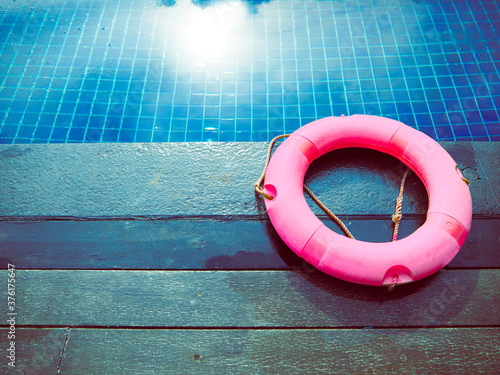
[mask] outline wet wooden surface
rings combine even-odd
[[[260,173],[263,144],[180,145],[93,145],[89,147],[63,147],[0,146],[3,196],[0,205],[0,265],[16,264],[16,369],[8,372],[6,359],[1,362],[0,373],[81,374],[374,374],[497,373],[500,366],[500,221],[499,191],[500,147],[496,144],[444,143],[470,181],[474,215],[472,229],[461,251],[445,269],[416,283],[396,287],[393,291],[347,283],[320,273],[292,253],[277,236],[266,215],[261,199],[254,194],[251,186]],[[308,183],[347,224],[357,239],[380,242],[389,241],[392,229],[390,219],[402,171],[399,162],[373,151],[343,150],[318,161],[307,174]],[[427,198],[421,182],[410,177],[405,194],[401,237],[408,235],[424,222]],[[0,324],[1,344],[7,345],[8,324]],[[5,302],[0,309],[5,318],[7,313]],[[312,208],[326,222],[324,214]],[[29,168],[42,168],[35,174]],[[221,195],[231,185],[233,190]]]
[[[205,270],[220,269],[230,270],[235,269],[295,269],[302,264],[302,260],[290,251],[274,230],[268,218],[214,217],[180,217],[161,220],[124,220],[62,221],[56,220],[23,222],[0,222],[0,233],[2,237],[2,256],[23,269],[199,269]],[[465,244],[455,258],[448,264],[447,269],[464,268],[500,267],[499,242],[500,219],[475,218]],[[386,242],[392,238],[391,216],[369,217],[350,216],[341,218],[360,241]],[[404,238],[425,222],[425,216],[406,216],[401,224],[398,238]],[[323,222],[333,230],[340,233],[340,229],[330,220],[325,218]]]
[[[390,292],[385,288],[361,286],[335,279],[312,268],[293,271],[173,271],[21,270],[17,271],[18,309],[17,322],[22,325],[38,325],[56,327],[76,326],[107,327],[341,327],[368,327],[493,326],[500,325],[498,285],[500,285],[500,271],[496,269],[466,270],[444,270],[421,281],[401,286]]]

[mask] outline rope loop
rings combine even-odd
[[[273,138],[271,141],[267,151],[267,154],[264,169],[261,175],[258,180],[254,183],[254,187],[256,192],[264,196],[265,199],[271,200],[274,198],[273,197],[265,193],[263,187],[261,186],[264,179],[267,171],[268,165],[270,161],[272,150],[276,141],[279,139],[289,137],[289,134],[284,134]]]
[[[392,220],[394,223],[394,227],[393,232],[392,241],[396,241],[398,233],[399,227],[400,222],[402,218],[402,212],[401,214],[403,200],[404,186],[409,173],[410,173],[411,169],[408,167],[405,172],[402,178],[402,180],[400,186],[399,193],[396,202],[395,210],[393,215],[392,216]]]
[[[399,281],[399,276],[397,275],[393,275],[392,282],[387,288],[387,289],[389,292],[393,290],[397,284],[398,279]]]
[[[265,193],[263,188],[259,185],[256,183],[254,186],[257,193],[261,194],[265,199],[272,200],[273,198],[273,197]]]
[[[401,210],[402,208],[404,187],[408,174],[412,170],[408,167],[403,176],[401,183],[394,213],[392,216],[392,220],[394,223],[394,227],[392,241],[396,241],[399,228],[399,224],[402,218]],[[272,201],[273,197],[265,193],[264,189],[262,186],[263,181],[264,181],[274,145],[277,140],[282,138],[286,138],[290,136],[289,134],[285,134],[273,138],[270,143],[268,149],[264,168],[262,173],[258,180],[254,184],[255,191],[264,197],[264,198]],[[342,230],[347,237],[354,239],[354,237],[350,232],[344,223],[318,199],[304,183],[304,190],[320,208],[332,218]],[[390,285],[391,291],[394,287],[395,283]]]

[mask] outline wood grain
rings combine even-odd
[[[174,375],[193,374],[213,375],[228,374],[447,374],[473,374],[478,373],[495,374],[500,366],[500,330],[496,328],[438,328],[434,329],[393,329],[389,330],[367,329],[247,330],[160,330],[72,329],[62,362],[61,374],[170,374]]]
[[[41,269],[295,269],[303,263],[280,239],[268,219],[250,218],[196,218],[174,218],[166,220],[63,221],[7,222],[0,222],[0,246],[3,263],[14,263],[18,268]],[[465,244],[447,268],[461,268],[500,267],[499,245],[500,219],[475,219]],[[383,242],[391,239],[392,229],[390,218],[374,218],[344,217],[344,221],[357,239],[374,242]],[[403,238],[411,233],[423,223],[424,217],[405,217],[401,225],[399,238]],[[330,220],[324,219],[325,224],[336,231],[341,232]]]
[[[0,202],[0,215],[6,217],[61,216],[82,217],[182,215],[255,215],[264,213],[262,203],[253,193],[253,184],[261,174],[267,147],[267,143],[205,143],[96,144],[32,145],[0,145],[0,169],[4,178],[0,179],[0,189],[3,193]],[[384,215],[392,213],[399,186],[405,167],[397,160],[385,154],[365,149],[347,149],[331,152],[310,166],[307,179],[312,189],[326,205],[339,215]],[[498,172],[500,165],[500,145],[493,141],[482,147],[470,142],[441,142],[461,169],[471,174],[471,190],[474,215],[500,215]],[[405,199],[406,213],[424,213],[426,209],[426,195],[421,182],[412,174],[408,180]]]
[[[368,287],[344,282],[312,269],[305,268],[297,271],[116,271],[18,270],[16,274],[18,317],[18,324],[49,326],[186,327],[334,327],[475,326],[500,325],[498,286],[500,282],[500,270],[444,270],[421,281],[397,287],[391,292],[382,287]]]
[[[17,327],[15,331],[14,345],[16,349],[15,358],[15,367],[8,366],[9,359],[7,357],[8,347],[7,333],[10,331],[6,328],[0,328],[2,356],[0,363],[0,373],[5,374],[57,374],[59,364],[67,336],[67,329],[58,328],[58,329],[47,328],[43,329],[26,329]]]
[[[260,174],[267,145],[263,143],[27,145],[0,145],[0,192],[0,267],[9,262],[16,265],[17,369],[12,373],[67,374],[330,374],[334,373],[411,374],[497,374],[500,367],[500,259],[498,255],[500,224],[500,143],[442,142],[470,182],[474,215],[472,230],[463,248],[447,268],[426,279],[393,290],[349,284],[318,272],[293,254],[277,236],[266,215],[262,200],[253,193],[252,184]],[[311,165],[306,178],[309,185],[332,210],[343,218],[359,240],[382,242],[391,237],[390,217],[404,167],[395,159],[370,150],[348,149],[326,155]],[[425,189],[415,176],[410,176],[405,192],[404,219],[400,233],[404,237],[422,224],[427,204]],[[0,373],[8,373],[5,360],[0,365]],[[5,339],[7,330],[2,324],[0,333]],[[6,317],[6,304],[1,304],[0,311]]]

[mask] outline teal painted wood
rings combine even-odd
[[[474,158],[469,157],[470,153],[465,152],[453,151],[453,154],[457,161],[465,168],[464,173],[471,181],[475,183],[474,191],[474,195],[486,194],[484,195],[494,202],[500,202],[500,142],[496,142],[490,146],[489,143],[476,142],[469,145],[463,144],[461,149],[473,147],[474,153]],[[457,147],[447,143],[443,143],[443,146],[448,149],[449,148]],[[483,212],[492,212],[485,207]],[[484,182],[485,182],[490,185],[489,189]],[[476,206],[481,203],[476,201]],[[481,182],[479,185],[475,182]],[[486,179],[488,181],[481,181]],[[498,211],[493,211],[497,213]]]
[[[263,143],[156,143],[142,144],[0,145],[0,189],[3,193],[0,203],[0,214],[4,219],[12,216],[19,217],[48,216],[88,217],[178,215],[260,215],[265,213],[261,199],[255,196],[252,186],[262,171],[267,145]],[[399,162],[382,154],[367,150],[335,151],[309,173],[317,177],[311,187],[337,215],[386,215],[392,213],[399,184],[403,171]],[[442,144],[456,160],[470,179],[474,213],[478,215],[500,215],[498,172],[500,168],[500,143],[443,142]],[[424,213],[426,208],[417,182],[409,184],[403,214]],[[421,194],[412,198],[411,192]]]
[[[397,287],[391,292],[384,288],[363,286],[340,281],[313,269],[297,271],[114,271],[18,270],[16,276],[18,324],[49,326],[190,327],[333,327],[474,326],[500,326],[498,286],[500,282],[500,270],[444,270],[419,282]]]
[[[206,374],[235,373],[261,374],[272,373],[308,374],[329,373],[496,373],[499,366],[499,312],[498,225],[500,218],[500,143],[443,143],[471,183],[475,219],[467,243],[448,268],[417,283],[396,287],[395,291],[351,284],[327,276],[309,267],[286,248],[269,225],[261,198],[254,195],[252,185],[261,171],[266,145],[253,143],[226,144],[0,145],[0,263],[13,262],[19,267],[45,268],[49,270],[17,270],[19,372],[78,374],[195,373]],[[380,215],[390,216],[403,170],[396,160],[370,151],[346,150],[334,152],[312,165],[306,180],[331,209],[348,220],[359,239],[378,240],[391,230]],[[405,197],[403,232],[410,232],[422,221],[427,195],[413,175],[408,182]],[[91,218],[106,219],[114,217],[131,220],[103,221],[78,221]],[[112,271],[99,268],[134,268],[138,271]],[[11,222],[23,217],[34,222]],[[249,269],[245,271],[225,271],[216,269]],[[70,221],[50,221],[64,216]],[[172,270],[150,272],[147,268]],[[88,268],[94,270],[70,270],[66,268]],[[169,220],[146,221],[158,217]]]
[[[495,374],[500,366],[500,330],[496,328],[437,328],[433,329],[395,329],[387,330],[371,329],[245,330],[160,330],[72,329],[63,358],[60,374],[76,375],[81,374],[200,374],[204,375],[237,374],[395,374]]]
[[[56,329],[49,328],[39,329],[28,329],[16,327],[15,332],[14,344],[15,350],[15,367],[9,366],[10,359],[7,359],[10,339],[8,339],[9,328],[0,328],[2,356],[0,363],[0,373],[5,374],[57,374],[61,360],[61,357],[66,340],[68,331],[60,328]]]
[[[38,213],[47,214],[51,212],[57,212],[63,215],[78,216],[82,202],[84,202],[86,193],[91,185],[93,170],[98,157],[98,147],[66,147],[61,144],[56,145],[25,145],[20,147],[0,145],[0,189],[2,196],[0,203],[0,216],[9,215],[33,215]]]
[[[268,219],[250,218],[191,218],[160,220],[67,221],[0,222],[0,264],[10,262],[19,268],[42,269],[301,269],[303,262],[280,239]],[[474,219],[471,231],[463,247],[447,268],[461,268],[500,267],[499,245],[500,219]],[[383,219],[348,217],[343,220],[358,240],[377,242],[388,241],[392,235],[392,223],[389,216]],[[401,224],[399,238],[403,238],[411,233],[423,223],[424,217],[405,217]],[[325,219],[324,223],[340,234],[340,230],[331,220]]]

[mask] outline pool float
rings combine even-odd
[[[472,219],[472,207],[470,191],[454,160],[438,143],[423,133],[395,120],[371,115],[354,115],[342,117],[330,117],[312,122],[292,133],[277,149],[271,158],[265,176],[263,191],[266,197],[265,206],[272,224],[283,241],[299,256],[323,272],[340,279],[355,283],[376,286],[402,284],[419,280],[436,272],[450,262],[462,246],[469,232]],[[325,226],[310,209],[305,199],[303,189],[304,176],[311,162],[330,151],[350,147],[359,147],[372,149],[392,155],[410,168],[422,181],[428,193],[429,204],[425,223],[408,237],[393,242],[379,243],[364,242],[339,235]]]

